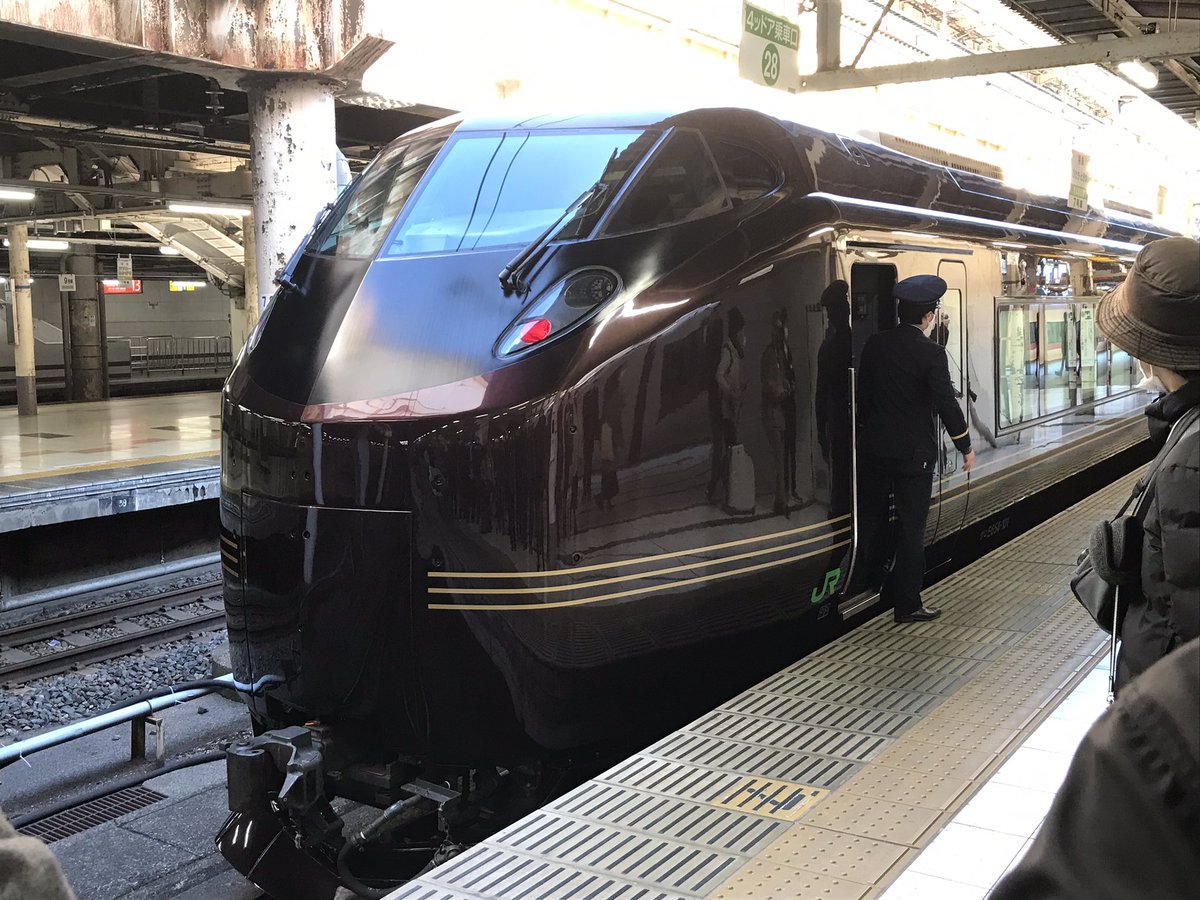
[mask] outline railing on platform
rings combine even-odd
[[[220,371],[230,368],[232,360],[230,337],[226,336],[179,337],[170,335],[153,335],[145,337],[145,345],[131,344],[131,363],[134,371],[150,372],[207,370]]]

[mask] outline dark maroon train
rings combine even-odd
[[[874,597],[842,597],[856,544],[851,367],[866,335],[895,323],[891,284],[918,271],[946,276],[957,304],[949,355],[981,448],[1069,413],[1076,418],[1129,392],[1111,373],[1131,364],[1106,347],[1080,357],[1069,410],[1030,401],[1028,371],[1069,352],[1062,337],[1007,351],[1005,341],[1028,331],[1038,291],[1024,274],[1058,264],[1071,275],[1073,317],[1090,311],[1102,272],[1118,271],[1153,233],[1147,223],[1071,212],[1061,201],[1015,193],[997,182],[741,109],[661,114],[441,121],[403,136],[382,153],[329,211],[293,261],[224,388],[221,514],[226,606],[236,679],[267,686],[247,699],[258,737],[229,751],[231,816],[218,840],[228,859],[276,897],[331,897],[339,878],[359,891],[402,878],[562,790],[614,753],[639,747],[873,613]],[[927,537],[931,569],[956,566],[1131,463],[1143,437],[1127,417],[1102,418],[1019,462],[981,453],[973,484],[961,478],[947,453]],[[835,278],[848,282],[853,339],[842,357],[827,351],[822,294]],[[339,797],[389,811],[370,827],[346,826]],[[1099,357],[1106,358],[1105,390],[1095,384]]]

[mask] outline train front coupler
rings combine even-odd
[[[435,815],[437,834],[446,835],[450,832],[446,817],[453,817],[460,799],[457,791],[415,777],[393,789],[398,799],[380,813],[356,825],[343,835],[344,823],[333,809],[328,790],[333,784],[326,774],[332,761],[343,774],[358,768],[336,752],[340,742],[329,743],[324,729],[294,726],[268,732],[229,748],[227,755],[228,791],[231,815],[218,837],[218,846],[231,864],[272,896],[321,900],[332,897],[341,883],[362,897],[383,896],[383,892],[364,884],[351,871],[352,860],[363,850],[418,819]]]

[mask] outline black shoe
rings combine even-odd
[[[896,614],[894,618],[897,624],[904,623],[925,622],[937,619],[941,614],[940,609],[934,608],[927,608],[922,606],[909,613],[905,614]]]

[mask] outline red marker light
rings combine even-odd
[[[546,338],[549,334],[552,327],[549,320],[543,318],[534,320],[524,323],[519,338],[522,343],[529,344],[534,344]]]

